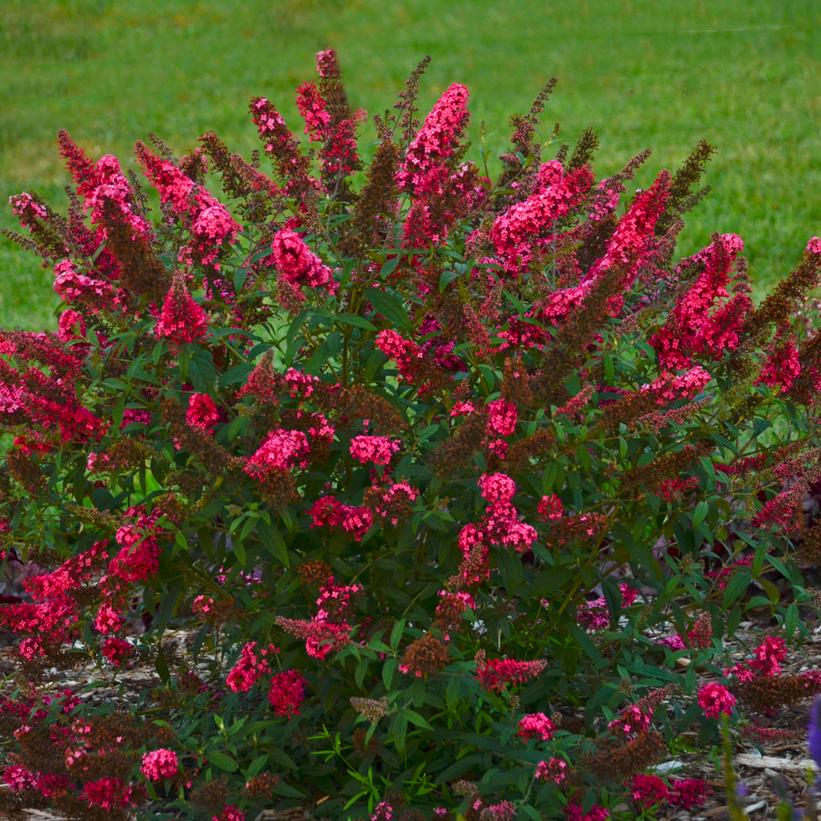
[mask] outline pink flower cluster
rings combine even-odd
[[[229,804],[225,806],[220,814],[212,816],[211,821],[246,821],[246,813],[233,805]]]
[[[272,243],[272,253],[269,259],[278,270],[283,280],[295,288],[305,286],[326,291],[331,295],[335,293],[338,286],[334,278],[332,270],[322,262],[320,258],[310,250],[300,235],[289,228],[282,228],[275,236]]]
[[[391,482],[383,486],[373,485],[369,492],[368,504],[375,514],[391,525],[395,527],[401,519],[411,512],[411,507],[418,497],[418,491],[405,480],[398,482]]]
[[[424,356],[422,349],[414,342],[403,337],[398,332],[391,330],[382,330],[377,335],[375,341],[376,345],[387,357],[396,361],[401,376],[403,380],[410,383],[414,383],[419,365]]]
[[[193,393],[189,398],[186,413],[186,423],[192,427],[197,428],[212,433],[220,420],[220,413],[212,397],[207,394],[199,393]]]
[[[560,498],[555,494],[542,496],[537,506],[537,511],[540,517],[547,521],[560,521],[564,514],[564,507]]]
[[[4,604],[0,611],[0,624],[19,634],[31,634],[20,642],[18,650],[21,656],[29,660],[44,655],[46,645],[58,645],[74,638],[78,616],[78,608],[72,593],[88,584],[94,574],[98,573],[107,557],[107,542],[102,541],[94,543],[91,548],[68,559],[49,573],[36,573],[20,578],[23,588],[32,601],[14,601]]]
[[[304,700],[307,681],[298,671],[292,669],[277,674],[272,677],[268,694],[269,702],[277,716],[290,718],[299,714],[299,708]]]
[[[540,712],[525,715],[518,723],[518,730],[517,735],[524,740],[537,739],[543,741],[550,741],[555,730],[555,726],[548,716]]]
[[[427,116],[421,128],[412,141],[407,150],[404,161],[397,176],[397,183],[402,190],[413,192],[419,184],[423,182],[425,175],[439,167],[454,155],[469,115],[467,107],[470,91],[462,84],[453,84],[444,93]]]
[[[782,637],[770,636],[764,639],[755,650],[752,658],[738,663],[724,670],[724,675],[728,677],[733,676],[738,682],[747,682],[756,677],[771,677],[779,675],[782,670],[782,663],[786,660],[788,653],[785,641]]]
[[[99,246],[99,241],[107,238],[107,230],[104,223],[106,205],[112,205],[120,218],[131,228],[134,237],[150,240],[154,235],[145,217],[140,214],[135,204],[132,190],[127,178],[123,173],[117,158],[111,155],[104,155],[96,163],[92,162],[74,142],[65,130],[58,133],[60,151],[77,186],[77,193],[84,199],[86,211],[90,211],[92,223],[100,226],[99,233],[95,238]],[[116,264],[112,259],[107,265]]]
[[[711,380],[711,376],[702,366],[695,366],[680,374],[665,373],[651,383],[644,385],[639,389],[641,393],[651,395],[658,406],[662,407],[672,402],[684,399],[690,399],[697,395]]]
[[[315,603],[317,608],[316,619],[322,621],[340,621],[349,609],[353,597],[362,593],[363,589],[361,585],[337,585],[333,576],[330,576],[322,586]]]
[[[656,348],[661,367],[669,371],[689,367],[693,356],[703,356],[719,360],[729,350],[733,350],[738,344],[740,328],[752,306],[749,296],[743,288],[731,295],[728,289],[732,282],[731,275],[736,258],[743,248],[743,241],[735,234],[724,234],[695,256],[681,263],[680,268],[699,266],[701,272],[694,283],[675,305],[666,323],[649,341]]]
[[[305,641],[306,653],[311,657],[323,660],[329,655],[338,651],[350,643],[350,636],[351,626],[345,622],[340,623],[325,621],[318,619],[295,619],[279,616],[276,620],[277,625],[287,633]]]
[[[94,619],[94,625],[95,629],[104,634],[114,633],[122,627],[124,623],[120,613],[108,601],[104,601],[100,606]]]
[[[111,664],[115,667],[119,667],[135,653],[135,647],[125,639],[118,637],[109,637],[104,640],[101,650],[102,656]]]
[[[141,771],[147,780],[155,782],[172,778],[179,772],[179,765],[177,754],[172,750],[165,748],[161,748],[144,753],[142,758],[141,767]]]
[[[46,452],[51,449],[51,431],[58,429],[63,444],[72,441],[80,442],[100,438],[108,426],[79,403],[75,387],[80,361],[59,351],[53,340],[43,335],[20,332],[13,335],[13,339],[4,334],[0,335],[0,353],[10,357],[0,356],[0,418],[12,424],[23,424],[32,426],[34,435],[19,437],[14,444],[25,452]]]
[[[327,104],[316,85],[311,82],[306,82],[297,87],[297,96],[296,103],[300,114],[305,122],[305,132],[311,141],[322,141],[326,139],[326,130],[332,120],[327,108]]]
[[[788,392],[801,373],[801,365],[799,352],[794,342],[785,331],[781,331],[776,337],[762,367],[757,380],[758,384],[765,384],[779,389],[782,394]]]
[[[323,496],[316,500],[308,512],[312,527],[324,527],[341,530],[350,535],[357,541],[361,541],[373,524],[374,519],[372,511],[368,507],[348,505],[343,503],[333,496]]]
[[[711,682],[702,686],[698,691],[697,698],[698,703],[707,718],[716,718],[723,713],[731,716],[737,700],[725,686],[715,682]]]
[[[314,192],[318,187],[317,183],[309,176],[306,158],[300,154],[299,143],[287,126],[282,116],[272,104],[264,96],[252,100],[250,110],[260,138],[265,142],[265,151],[275,159],[279,173],[286,180],[283,192],[303,198],[307,192]]]
[[[480,491],[488,502],[484,517],[479,524],[467,524],[459,531],[458,544],[466,560],[477,546],[486,551],[487,547],[494,544],[524,552],[530,550],[537,537],[536,530],[530,525],[520,520],[519,513],[511,501],[516,489],[514,481],[504,473],[483,474],[479,481]]]
[[[481,494],[488,502],[483,519],[478,523],[468,523],[461,528],[458,537],[458,544],[463,556],[460,571],[461,583],[468,586],[478,584],[488,580],[490,575],[489,550],[490,545],[497,545],[524,553],[530,550],[538,535],[535,528],[520,519],[520,513],[511,501],[516,491],[516,484],[506,473],[482,474],[478,482]]]
[[[366,435],[358,435],[352,439],[349,449],[350,455],[362,465],[370,463],[387,466],[395,453],[399,452],[400,446],[399,441],[386,436]]]
[[[655,226],[668,198],[670,186],[670,177],[666,172],[662,172],[649,188],[637,195],[624,215],[619,221],[614,232],[609,241],[604,256],[598,260],[588,273],[587,278],[594,279],[610,268],[619,267],[627,272],[623,281],[626,287],[630,285],[641,266],[647,263],[649,257],[655,249],[653,243]]]
[[[491,504],[506,503],[511,503],[516,491],[516,485],[513,479],[502,473],[494,473],[492,474],[484,474],[480,477],[478,482],[481,494],[484,499]]]
[[[552,757],[551,759],[539,761],[536,766],[534,773],[534,779],[543,782],[551,782],[557,785],[561,785],[566,781],[569,769],[566,761],[560,758]]]
[[[36,791],[45,798],[54,798],[66,792],[71,785],[70,779],[66,776],[50,773],[31,771],[20,765],[9,765],[3,770],[2,779],[4,784],[8,785],[9,789],[14,792],[30,791]]]
[[[208,319],[204,310],[191,296],[181,275],[177,275],[174,280],[164,300],[161,313],[155,329],[156,336],[178,344],[182,344],[195,342],[205,337],[208,327]]]
[[[613,733],[630,737],[647,731],[650,727],[655,710],[670,694],[670,690],[666,688],[656,688],[646,694],[635,703],[629,705],[621,711],[618,717],[609,723],[608,727]]]
[[[185,174],[171,162],[154,154],[141,144],[137,145],[137,154],[148,177],[159,192],[162,203],[169,205],[176,216],[182,219],[191,232],[191,241],[180,249],[179,261],[189,265],[195,262],[218,270],[220,266],[218,261],[225,245],[234,243],[241,227],[219,201]]]
[[[309,135],[311,140],[324,142],[321,154],[323,178],[329,191],[333,194],[333,187],[337,179],[346,177],[361,167],[356,138],[356,125],[365,116],[365,112],[348,113],[346,104],[341,111],[339,106],[332,112],[320,90],[312,83],[305,83],[297,89],[297,106],[306,124],[305,132]],[[316,67],[323,86],[340,86],[340,70],[335,50],[328,49],[316,53]]]
[[[642,807],[649,808],[666,803],[669,798],[670,792],[666,783],[659,776],[644,774],[637,774],[631,779],[631,798]]]
[[[278,648],[273,645],[257,649],[257,642],[249,642],[242,647],[240,657],[229,672],[226,679],[227,686],[234,692],[247,692],[264,676],[270,673],[269,657],[279,652]]]
[[[129,508],[124,515],[131,520],[116,530],[115,538],[120,550],[109,562],[109,572],[127,582],[138,582],[156,574],[159,568],[159,557],[160,549],[158,537],[163,533],[162,528],[157,528],[156,523],[161,514],[157,509],[148,515],[141,506]]]
[[[309,620],[277,617],[276,622],[285,632],[304,640],[307,654],[322,661],[330,654],[339,650],[350,642],[351,625],[345,620],[353,597],[363,591],[360,585],[341,586],[336,584],[333,575],[324,582],[316,601],[317,613]]]
[[[487,408],[487,430],[490,435],[511,436],[515,431],[518,419],[518,412],[514,404],[502,398],[499,398],[488,403]]]
[[[579,624],[589,631],[596,631],[607,628],[610,624],[610,612],[604,595],[585,602],[578,607],[576,615]],[[622,600],[622,607],[628,607],[634,602],[638,595],[638,591],[626,583],[620,583],[619,588]]]
[[[99,808],[105,810],[124,809],[132,806],[134,799],[134,790],[117,777],[105,777],[86,782],[83,786],[81,796],[91,808]]]
[[[663,805],[668,805],[687,811],[691,810],[703,804],[709,790],[708,784],[703,779],[673,779],[669,787],[659,776],[648,774],[635,774],[631,780],[630,785],[631,798],[641,807],[647,809]]]
[[[264,475],[272,470],[287,470],[293,467],[307,468],[310,446],[307,435],[300,430],[284,429],[279,428],[270,432],[257,450],[248,460],[245,467],[245,472],[252,476]]]
[[[596,804],[592,805],[588,811],[584,812],[581,804],[574,802],[570,802],[565,808],[565,817],[566,821],[607,821],[610,817],[608,810],[601,806]]]
[[[508,684],[513,685],[524,684],[540,675],[547,668],[547,662],[543,660],[525,661],[493,658],[477,660],[477,677],[483,687],[493,691],[500,691]]]
[[[93,313],[105,306],[111,306],[118,302],[117,292],[110,282],[88,276],[79,272],[75,264],[68,258],[61,260],[55,264],[54,269],[55,277],[53,287],[56,294],[65,302],[71,304],[80,304]]]
[[[559,161],[553,160],[541,166],[538,173],[536,190],[527,198],[512,205],[496,218],[489,235],[506,271],[515,275],[526,268],[532,257],[536,240],[580,202],[592,184],[593,176],[589,169],[584,167],[566,174]]]

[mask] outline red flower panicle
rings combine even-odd
[[[205,337],[208,329],[208,321],[206,313],[191,296],[181,275],[177,275],[164,300],[160,317],[155,330],[157,336],[178,344],[191,343],[201,340]]]
[[[272,677],[268,694],[268,700],[274,711],[275,715],[289,718],[299,714],[299,708],[305,698],[305,691],[308,681],[296,670],[287,670]]]
[[[194,393],[189,398],[186,413],[186,421],[188,425],[205,431],[212,432],[220,420],[220,413],[214,401],[208,394]]]
[[[514,685],[523,684],[535,678],[547,668],[547,662],[543,660],[529,661],[521,661],[509,659],[489,659],[477,661],[477,676],[482,686],[489,690],[502,690],[507,684]]]
[[[290,229],[284,228],[277,233],[273,240],[270,260],[277,269],[284,281],[297,288],[304,286],[323,290],[332,295],[338,289],[332,270],[322,262],[320,258],[310,250],[300,235]]]
[[[732,714],[736,702],[735,698],[726,687],[717,683],[708,683],[699,688],[698,695],[698,703],[707,718],[718,718],[722,713],[728,715]]]
[[[177,755],[174,751],[166,748],[161,748],[144,753],[142,758],[141,771],[148,781],[159,781],[172,778],[179,772],[179,765]]]

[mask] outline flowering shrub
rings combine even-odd
[[[812,599],[799,574],[800,561],[819,556],[817,395],[821,382],[820,338],[796,312],[818,281],[821,240],[811,239],[796,268],[759,307],[753,305],[739,236],[718,233],[703,252],[675,261],[675,243],[711,149],[702,143],[674,176],[663,171],[648,189],[625,195],[642,154],[611,178],[595,178],[592,133],[544,160],[534,135],[547,90],[515,127],[496,182],[466,157],[467,88],[451,85],[421,124],[414,109],[422,64],[386,115],[375,119],[377,144],[366,152],[356,142],[363,115],[349,106],[333,51],[318,55],[319,81],[298,88],[307,147],[265,97],[250,103],[265,155],[246,162],[210,133],[179,160],[157,139],[135,152],[153,193],[113,157],[91,158],[63,132],[58,142],[75,184],[66,216],[27,192],[11,199],[29,246],[52,268],[63,304],[54,333],[0,332],[0,417],[8,433],[0,484],[0,541],[19,588],[0,605],[0,624],[15,637],[17,660],[0,704],[4,727],[4,807],[54,806],[88,819],[174,811],[178,816],[241,819],[265,808],[301,807],[319,818],[605,818],[613,805],[692,807],[704,798],[705,783],[645,772],[690,728],[714,742],[718,715],[742,723],[761,706],[821,691],[821,675],[782,675],[786,644],[800,633],[799,607]],[[780,633],[730,668],[722,644],[750,607],[767,614]]]

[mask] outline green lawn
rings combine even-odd
[[[627,157],[648,146],[655,150],[642,183],[653,169],[676,166],[701,136],[720,147],[707,175],[714,191],[691,217],[682,251],[707,243],[712,231],[736,231],[745,238],[753,276],[759,290],[788,271],[821,221],[819,13],[821,6],[811,0],[587,0],[496,2],[485,0],[249,0],[132,0],[0,0],[0,196],[31,188],[62,206],[67,179],[55,151],[54,132],[63,126],[94,155],[110,151],[129,157],[133,142],[153,130],[180,152],[211,127],[243,153],[257,145],[246,107],[252,94],[269,95],[297,128],[293,87],[312,75],[314,51],[331,45],[338,50],[354,104],[377,112],[387,107],[417,59],[429,53],[434,59],[423,85],[422,102],[429,105],[450,81],[463,81],[472,89],[472,135],[478,157],[479,123],[487,122],[487,145],[494,155],[506,143],[508,115],[526,108],[543,81],[553,74],[561,81],[545,115],[545,139],[557,120],[568,142],[590,125],[602,136],[597,170],[612,173]],[[2,238],[0,246],[0,326],[46,327],[54,306],[50,273]],[[14,225],[7,206],[3,204],[0,225]]]

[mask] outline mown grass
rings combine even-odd
[[[330,45],[338,49],[354,104],[375,112],[386,108],[421,55],[434,57],[423,85],[422,103],[428,106],[451,81],[464,81],[473,90],[471,136],[478,145],[482,120],[486,122],[485,144],[493,156],[506,144],[508,115],[525,109],[545,78],[556,75],[560,84],[545,114],[544,138],[558,121],[568,142],[590,125],[602,136],[597,170],[608,174],[645,146],[655,150],[640,185],[659,167],[676,167],[701,136],[720,149],[707,174],[714,191],[690,218],[681,249],[687,252],[708,241],[712,231],[737,231],[745,238],[754,281],[759,291],[788,271],[821,221],[820,181],[819,6],[811,0],[631,0],[587,0],[495,2],[488,0],[291,0],[282,3],[269,0],[139,0],[131,4],[91,0],[1,0],[0,11],[0,196],[31,188],[62,206],[67,179],[55,151],[54,132],[63,126],[95,156],[110,151],[129,157],[134,140],[154,131],[181,153],[203,131],[214,128],[234,148],[247,153],[258,144],[246,110],[251,95],[269,95],[297,128],[293,87],[312,75],[314,51]],[[4,239],[0,243],[0,326],[46,327],[54,307],[50,273]],[[2,205],[0,225],[14,225],[7,206]]]

